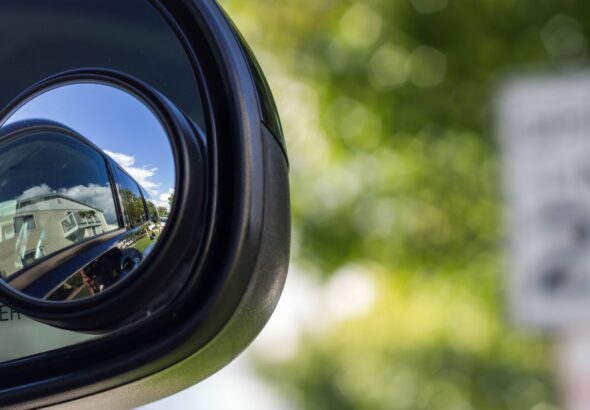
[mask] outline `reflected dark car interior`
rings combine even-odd
[[[72,300],[100,293],[129,275],[152,249],[161,231],[157,208],[147,192],[106,154],[78,134],[45,131],[30,133],[2,146],[0,150],[0,276],[13,287],[30,296],[51,300]]]

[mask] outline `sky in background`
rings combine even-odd
[[[169,195],[174,191],[175,169],[172,151],[168,138],[158,119],[149,108],[132,95],[117,88],[100,84],[80,83],[63,86],[49,91],[34,98],[22,106],[8,119],[7,123],[28,119],[47,119],[61,123],[77,131],[107,153],[116,161],[148,191],[159,205],[167,206]]]

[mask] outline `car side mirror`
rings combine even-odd
[[[254,56],[226,15],[213,0],[45,1],[4,0],[0,6],[0,30],[11,46],[0,49],[4,85],[0,90],[0,339],[0,406],[20,408],[46,407],[58,404],[68,407],[132,407],[164,397],[202,380],[234,359],[258,334],[274,310],[284,285],[289,261],[290,231],[288,163],[281,125],[271,93]]]

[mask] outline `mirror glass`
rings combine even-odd
[[[166,224],[174,193],[175,165],[170,141],[160,120],[150,108],[136,96],[117,87],[100,83],[81,82],[64,84],[42,92],[23,103],[4,120],[0,129],[0,278],[14,289],[31,297],[52,301],[68,301],[97,295],[117,284],[134,272],[154,248]]]

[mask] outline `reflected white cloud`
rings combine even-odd
[[[57,192],[53,190],[46,184],[40,184],[42,185],[34,186],[24,191],[17,199],[19,200],[23,200],[53,193]]]
[[[113,195],[110,187],[93,184],[86,186],[80,185],[69,188],[65,188],[53,189],[45,183],[40,185],[31,187],[24,191],[17,199],[22,200],[48,194],[60,194],[71,198],[99,209],[103,212],[106,220],[108,224],[117,224],[117,219],[116,212],[114,206]]]
[[[145,189],[154,197],[158,197],[160,194],[158,190],[159,184],[152,180],[159,168],[149,168],[145,166],[137,166],[135,156],[129,155],[123,153],[106,150],[104,152],[114,160],[140,184]]]
[[[163,207],[169,210],[170,209],[170,205],[169,198],[174,195],[174,191],[175,190],[171,189],[166,193],[160,194],[157,198],[156,205],[159,206]]]

